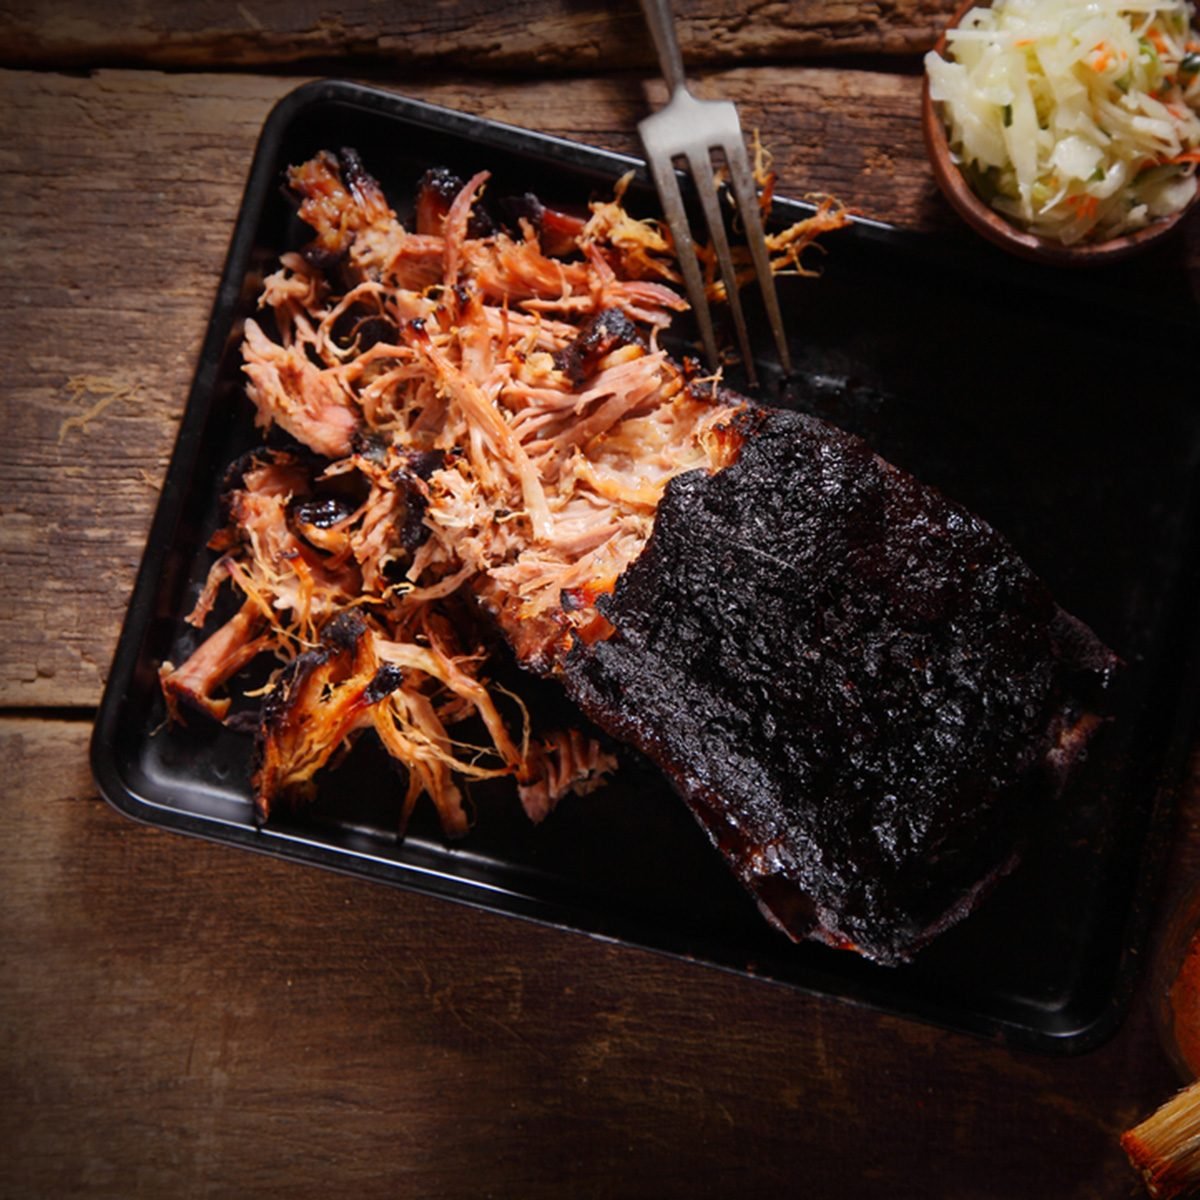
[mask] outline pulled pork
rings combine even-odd
[[[247,390],[261,429],[285,434],[233,467],[224,490],[225,524],[209,544],[219,554],[188,621],[203,629],[226,585],[237,599],[236,609],[181,665],[163,664],[160,681],[172,718],[188,707],[230,720],[229,682],[250,662],[271,654],[277,661],[259,716],[255,804],[263,821],[277,802],[311,794],[315,774],[368,728],[409,772],[403,819],[423,793],[433,799],[446,834],[459,835],[469,826],[459,781],[510,776],[531,819],[541,820],[564,794],[594,789],[616,762],[598,741],[573,729],[535,730],[522,703],[490,682],[488,649],[455,612],[482,607],[525,667],[551,675],[576,640],[595,641],[610,632],[595,603],[643,550],[667,482],[686,470],[718,471],[736,458],[740,442],[731,419],[741,406],[693,364],[678,365],[657,345],[658,334],[682,308],[669,241],[655,224],[631,219],[617,199],[593,205],[587,218],[552,212],[530,196],[513,203],[507,229],[485,212],[486,172],[465,181],[434,171],[420,185],[412,228],[405,228],[353,151],[321,154],[289,172],[289,185],[315,238],[302,250],[285,254],[262,290],[260,320],[246,320],[243,351]],[[797,267],[799,248],[848,217],[828,204],[773,242],[779,265]],[[449,732],[470,718],[485,732],[486,745],[464,745]]]

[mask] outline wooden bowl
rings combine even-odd
[[[976,194],[952,158],[945,125],[931,96],[929,78],[926,72],[922,94],[922,127],[929,159],[938,185],[949,202],[973,229],[999,246],[1026,259],[1066,266],[1098,265],[1123,259],[1147,248],[1171,233],[1196,206],[1200,192],[1179,212],[1157,220],[1137,231],[1103,241],[1077,243],[1071,246],[1027,232],[1004,217]],[[972,8],[980,6],[983,0],[964,0],[935,44],[934,51],[943,57],[948,32],[956,27]]]

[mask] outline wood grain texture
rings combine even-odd
[[[345,1195],[427,1197],[648,1197],[742,1194],[831,1196],[988,1200],[1025,1194],[1067,1200],[1127,1198],[1135,1191],[1115,1138],[1168,1094],[1173,1081],[1141,1009],[1103,1049],[1074,1061],[1045,1058],[762,983],[136,825],[97,800],[86,769],[86,722],[11,719],[0,722],[6,916],[0,927],[0,1075],[6,1083],[0,1114],[0,1195]]]
[[[5,561],[0,608],[0,705],[95,704],[142,546],[215,291],[249,155],[264,113],[286,85],[245,81],[226,91],[133,76],[91,80],[8,72],[0,81],[4,185],[0,192],[0,254],[14,283],[0,294],[0,356],[6,364],[0,402],[7,433],[0,451],[0,551]]]
[[[272,104],[301,81],[253,76],[101,71],[85,78],[34,72],[0,72],[0,252],[15,286],[0,290],[0,411],[8,431],[0,450],[0,551],[7,567],[0,578],[0,707],[96,704],[198,354],[258,133]],[[745,121],[773,148],[782,192],[832,191],[867,214],[931,228],[944,218],[921,156],[914,80],[861,71],[770,68],[759,74],[742,70],[703,77],[698,86],[743,101]],[[630,77],[500,84],[457,77],[408,89],[416,97],[519,125],[635,153],[635,123],[649,102],[642,83]]]
[[[591,0],[522,1],[500,5],[483,0],[453,0],[437,5],[381,5],[370,0],[355,0],[332,7],[320,0],[166,0],[128,0],[120,4],[54,0],[34,0],[30,4],[0,6],[0,58],[5,64],[42,67],[117,65],[184,68],[214,65],[269,68],[336,59],[391,69],[436,68],[451,60],[459,70],[558,73],[650,67],[655,59],[637,5],[630,0],[609,4]],[[954,0],[885,0],[867,5],[778,0],[678,0],[674,5],[684,57],[692,67],[850,55],[913,56],[929,48],[954,7]]]

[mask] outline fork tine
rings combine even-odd
[[[704,212],[709,234],[717,257],[749,382],[756,387],[757,379],[747,326],[741,304],[736,275],[719,200],[709,150],[705,149],[689,153],[688,160]]]
[[[757,384],[754,362],[712,167],[711,150],[722,150],[730,174],[734,197],[749,245],[783,372],[790,375],[790,357],[764,235],[756,188],[750,168],[737,108],[729,101],[700,101],[689,92],[684,75],[683,62],[674,28],[670,0],[641,0],[641,6],[657,52],[670,97],[664,109],[638,123],[647,159],[675,244],[692,308],[696,314],[710,367],[717,369],[718,360],[711,316],[675,171],[675,158],[687,158],[717,257],[750,383]]]
[[[713,324],[700,267],[674,167],[669,155],[652,150],[647,154],[648,162],[675,245],[677,259],[684,276],[686,291],[700,330],[705,352],[710,368],[715,370],[719,361]],[[646,131],[643,122],[643,138],[651,137]]]
[[[769,259],[758,201],[757,189],[750,168],[744,144],[740,139],[723,147],[729,169],[736,205],[751,253],[780,362],[785,376],[791,373],[790,355],[774,278]]]

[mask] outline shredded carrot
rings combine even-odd
[[[1066,197],[1064,202],[1081,216],[1090,220],[1095,216],[1099,202],[1097,197],[1091,195],[1073,194]]]
[[[1107,42],[1100,42],[1092,50],[1093,57],[1088,65],[1097,73],[1103,73],[1113,60],[1113,51]]]

